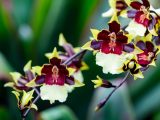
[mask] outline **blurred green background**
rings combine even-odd
[[[0,81],[0,120],[20,120],[20,113],[17,107],[15,96],[10,93],[12,89],[3,87],[4,83],[10,80],[9,71],[18,71],[22,73],[23,67],[27,61],[31,59],[33,61],[33,65],[41,65],[49,61],[44,57],[44,53],[49,52],[56,46],[60,51],[63,48],[58,47],[58,39],[59,33],[63,33],[67,40],[75,46],[82,46],[87,41],[88,41],[91,34],[89,29],[92,28],[102,29],[107,27],[108,18],[102,18],[100,14],[109,9],[108,2],[107,0],[0,0]],[[151,67],[145,74],[145,79],[134,81],[132,78],[128,80],[128,83],[118,90],[111,98],[105,107],[98,112],[94,112],[94,108],[98,102],[108,94],[110,90],[101,88],[94,90],[91,80],[95,78],[98,73],[100,76],[110,80],[123,76],[104,75],[101,68],[95,65],[95,59],[91,52],[88,52],[85,56],[86,63],[90,66],[90,71],[83,71],[86,86],[82,88],[78,88],[70,94],[66,102],[62,104],[58,103],[50,105],[48,101],[40,101],[37,103],[39,108],[38,113],[34,111],[30,112],[27,118],[29,120],[35,119],[54,120],[160,120],[160,61],[157,59],[157,67]],[[159,0],[152,0],[152,2],[156,7],[160,6]],[[126,22],[122,19],[121,19],[122,23]]]

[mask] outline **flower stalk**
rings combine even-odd
[[[127,73],[123,79],[120,84],[115,87],[114,88],[105,99],[100,102],[95,109],[95,111],[97,111],[101,109],[108,101],[114,92],[119,88],[127,81],[130,74],[128,71]]]

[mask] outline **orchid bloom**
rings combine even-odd
[[[59,52],[59,57],[62,61],[63,62],[64,62],[72,56],[79,52],[80,52],[80,48],[79,47],[75,48],[73,48],[73,46],[69,43],[67,42],[62,33],[59,36],[59,46],[62,46],[64,48],[65,52]],[[82,56],[78,57],[70,62],[67,66],[68,67],[75,69],[75,71],[73,75],[77,80],[81,80],[79,81],[81,82],[85,81],[83,80],[83,76],[81,71],[85,70],[89,69],[88,68],[87,64],[83,61],[82,62],[82,58],[83,54]],[[46,54],[45,54],[47,58],[50,58],[48,59],[52,58],[52,53],[48,53]]]
[[[74,78],[72,75],[74,73],[75,69],[68,67],[65,66],[62,61],[59,57],[59,55],[56,49],[57,48],[55,48],[52,54],[52,58],[49,59],[50,63],[48,64],[44,64],[41,69],[41,75],[37,76],[38,77],[29,83],[27,85],[31,87],[38,86],[40,86],[40,95],[42,100],[49,100],[51,104],[55,102],[57,100],[61,102],[65,102],[68,95],[69,90],[70,92],[70,87],[80,87],[84,85],[84,84],[75,79]]]
[[[31,61],[30,61],[24,66],[24,70],[23,68],[25,74],[24,76],[17,72],[11,72],[10,75],[12,76],[13,80],[13,82],[9,82],[5,84],[5,87],[11,87],[18,91],[24,90],[28,90],[30,88],[25,85],[35,78],[35,68],[39,68],[37,67],[39,66],[31,67]]]
[[[135,10],[128,10],[127,14],[128,16],[128,18],[132,18],[133,19],[130,23],[128,27],[125,29],[130,33],[131,33],[136,36],[137,35],[142,36],[146,33],[147,29],[152,35],[157,36],[157,34],[155,30],[155,26],[157,22],[155,15],[155,14],[153,15],[150,10],[152,9],[148,0],[142,0],[142,4],[141,2],[135,1],[131,2],[130,6]]]
[[[139,64],[143,67],[145,67],[149,65],[154,65],[155,67],[155,60],[157,55],[158,49],[157,50],[151,41],[145,41],[145,42],[141,40],[139,40],[136,45],[138,46],[136,47],[138,47],[144,52],[137,54],[137,60],[138,64]]]
[[[32,90],[28,92],[27,92],[23,90],[22,96],[21,94],[22,93],[20,93],[16,91],[12,91],[12,93],[16,96],[19,109],[23,111],[27,109],[27,108],[31,108],[37,110],[38,109],[36,105],[32,103],[32,101],[34,90]]]
[[[96,55],[96,64],[103,67],[103,72],[106,73],[119,74],[119,72],[117,71],[123,64],[126,61],[125,54],[124,55],[126,49],[125,49],[127,44],[131,41],[132,37],[128,34],[124,34],[124,32],[120,29],[120,25],[118,21],[117,16],[113,16],[110,23],[109,24],[109,30],[101,30],[103,31],[94,30],[92,29],[91,31],[93,35],[93,40],[89,41],[81,48],[91,50],[98,52]]]

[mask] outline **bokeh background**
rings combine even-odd
[[[23,72],[23,67],[27,61],[31,59],[34,65],[41,65],[49,61],[44,57],[44,53],[52,51],[55,46],[60,50],[63,48],[58,47],[58,37],[60,33],[63,33],[68,42],[72,43],[74,47],[81,46],[88,40],[90,35],[91,37],[90,28],[102,29],[107,28],[107,23],[110,18],[102,18],[101,14],[109,9],[108,0],[0,0],[0,81],[0,120],[20,120],[20,113],[17,107],[16,97],[11,92],[12,89],[8,88],[4,88],[4,84],[11,79],[8,72],[15,71]],[[102,69],[95,65],[95,58],[90,51],[85,55],[84,59],[91,69],[83,72],[86,86],[82,88],[78,88],[71,93],[65,103],[61,104],[57,102],[56,104],[50,105],[48,101],[38,101],[37,105],[39,109],[38,112],[33,111],[29,113],[27,119],[30,120],[34,119],[53,120],[160,120],[160,59],[156,61],[158,67],[152,67],[144,73],[145,78],[140,80],[135,81],[131,78],[129,79],[127,84],[120,88],[111,98],[104,108],[98,112],[94,112],[94,108],[98,102],[106,96],[110,91],[110,89],[103,89],[101,88],[94,90],[91,79],[95,79],[97,74],[107,79],[119,82],[118,79],[124,76],[123,74],[119,76],[107,75],[102,74]],[[160,7],[160,3],[159,0],[151,0],[153,6],[157,8]],[[120,18],[122,23],[127,24],[124,19]]]

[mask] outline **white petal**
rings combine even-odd
[[[84,81],[83,76],[81,71],[78,71],[74,73],[73,76],[75,79],[81,82],[83,82]],[[65,85],[67,88],[68,92],[72,92],[74,89],[75,88],[74,85],[69,85],[65,84]]]
[[[84,81],[83,76],[81,71],[80,70],[76,72],[73,74],[73,76],[75,79],[81,81],[79,82],[83,82]]]
[[[103,69],[103,73],[119,74],[120,72],[119,70],[123,65],[126,60],[126,57],[122,54],[123,55],[111,54],[107,54],[99,52],[99,53],[96,54],[96,64],[102,67]]]
[[[114,10],[115,9],[111,8],[109,10],[104,13],[102,13],[102,17],[110,17],[114,14]]]
[[[136,23],[133,19],[129,24],[127,28],[126,27],[126,31],[127,31],[135,37],[135,36],[139,35],[140,36],[144,36],[144,35],[146,31],[146,27],[141,24]]]
[[[52,85],[42,85],[44,86],[40,87],[40,95],[42,100],[49,100],[51,104],[55,102],[56,100],[60,102],[65,102],[68,95],[68,92],[66,86]]]
[[[153,11],[155,11],[159,16],[160,14],[160,8],[158,9],[156,9],[152,6],[150,6],[150,10]],[[153,15],[155,15],[154,13]]]

